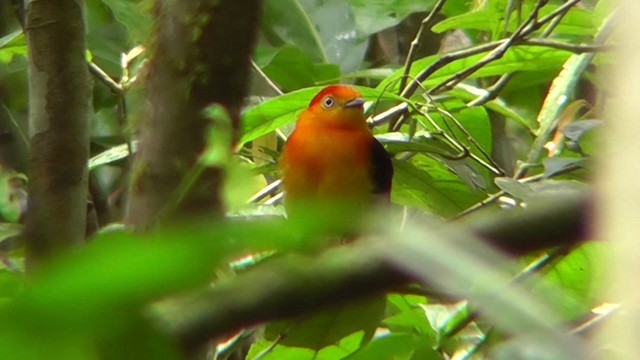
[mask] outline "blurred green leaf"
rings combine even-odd
[[[339,78],[340,76],[340,69],[335,65],[329,64],[313,63],[305,53],[296,46],[292,45],[285,45],[278,49],[259,48],[254,56],[256,62],[270,79],[274,81],[282,90],[286,92],[316,85],[321,82]]]
[[[359,34],[370,35],[398,24],[407,16],[415,12],[426,12],[432,9],[435,0],[349,0],[354,12],[357,27]]]
[[[309,56],[315,61],[339,65],[342,72],[349,72],[359,69],[363,60],[368,43],[368,38],[357,33],[354,16],[348,3],[340,0],[266,0],[263,21],[264,28],[271,39],[276,38],[278,42],[272,41],[275,45],[284,44],[296,44]]]
[[[12,272],[2,268],[0,268],[0,308],[4,307],[9,303],[24,289],[25,281],[24,276],[18,273]]]
[[[151,32],[152,26],[152,19],[150,10],[151,2],[146,0],[101,0],[104,4],[110,8],[115,18],[127,28],[135,43],[140,43],[145,42]]]
[[[7,64],[11,62],[15,56],[26,56],[27,50],[25,38],[21,30],[17,30],[4,36],[5,37],[0,38],[0,64]]]
[[[526,202],[537,200],[541,198],[553,198],[558,196],[579,193],[587,191],[588,187],[584,183],[568,180],[559,180],[545,179],[537,182],[527,183],[523,183],[508,177],[495,178],[496,185],[509,194]]]
[[[583,158],[555,157],[547,158],[543,161],[544,169],[544,175],[548,178],[554,176],[563,172],[568,169],[571,169],[577,166],[581,167],[585,165],[586,160]]]

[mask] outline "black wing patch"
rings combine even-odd
[[[373,138],[371,146],[372,146],[371,157],[371,178],[373,186],[373,194],[386,194],[390,197],[391,185],[392,187],[393,168],[391,160],[389,155],[386,151],[381,143],[377,139]]]

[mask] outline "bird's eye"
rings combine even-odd
[[[334,106],[335,102],[334,98],[331,96],[326,96],[323,100],[323,102],[322,103],[324,108],[330,108]]]

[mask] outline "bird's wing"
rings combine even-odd
[[[371,160],[371,178],[373,186],[373,194],[378,194],[383,195],[389,200],[392,183],[393,169],[391,160],[389,155],[379,141],[374,138],[373,137],[371,146],[372,146],[370,162]]]

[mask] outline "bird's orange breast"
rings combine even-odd
[[[281,163],[285,193],[288,199],[319,201],[343,200],[352,201],[366,201],[372,190],[370,171],[370,149],[372,137],[365,125],[361,128],[334,128],[322,126],[305,126],[296,128],[288,140]]]

